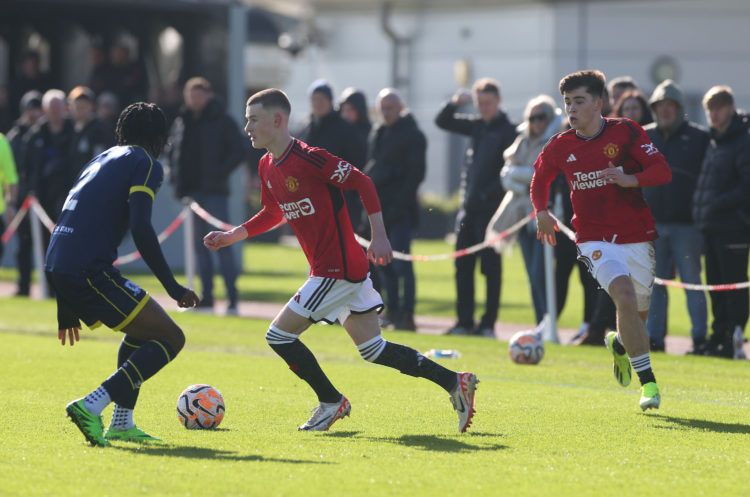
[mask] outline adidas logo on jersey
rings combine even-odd
[[[567,160],[565,161],[568,163],[573,162],[577,160],[575,156],[571,153]]]

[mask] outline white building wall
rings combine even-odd
[[[449,168],[457,168],[461,164],[448,164],[449,135],[435,127],[433,120],[440,106],[458,88],[453,74],[456,62],[464,58],[471,62],[472,79],[484,76],[495,77],[501,83],[504,108],[515,122],[520,121],[526,101],[541,92],[556,96],[559,79],[567,73],[584,68],[599,68],[610,77],[627,74],[632,75],[648,95],[656,84],[651,77],[652,64],[660,56],[670,56],[676,61],[680,72],[679,83],[694,105],[689,108],[691,118],[705,122],[697,102],[707,89],[716,84],[729,84],[735,91],[739,107],[750,108],[750,0],[715,0],[709,3],[699,0],[630,0],[626,1],[542,3],[486,8],[447,8],[410,12],[396,11],[393,16],[394,30],[403,35],[413,35],[411,79],[407,102],[428,139],[428,172],[422,191],[448,195],[455,186],[455,174],[450,174]],[[324,45],[305,50],[294,61],[286,88],[293,102],[293,121],[301,122],[309,110],[306,91],[310,82],[319,77],[329,79],[337,95],[346,87],[354,86],[364,91],[372,108],[377,91],[391,84],[391,42],[381,28],[379,10],[346,9],[340,6],[336,11],[318,11],[314,22],[323,34]]]

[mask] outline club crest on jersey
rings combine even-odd
[[[604,146],[603,151],[604,155],[611,159],[615,158],[618,155],[619,151],[619,146],[613,143],[608,143],[608,144]]]
[[[602,255],[602,254],[601,250],[595,250],[592,254],[592,259],[595,261],[600,259]]]
[[[340,161],[337,166],[337,168],[333,175],[329,179],[334,180],[340,183],[345,182],[351,172],[352,166],[348,163],[344,161]]]
[[[298,190],[299,186],[299,180],[294,177],[290,176],[286,178],[285,183],[287,189],[291,192],[295,192]]]
[[[309,198],[305,198],[296,202],[291,202],[279,204],[279,206],[284,216],[287,220],[297,219],[303,216],[313,215],[316,212],[314,206]]]

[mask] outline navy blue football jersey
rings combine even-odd
[[[137,146],[114,146],[96,157],[82,170],[67,197],[51,238],[46,257],[46,270],[76,274],[89,270],[96,270],[112,264],[117,256],[117,249],[129,227],[129,199],[132,194],[149,195],[153,200],[163,181],[163,169],[161,164],[143,149]]]

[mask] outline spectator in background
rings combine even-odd
[[[106,124],[97,118],[95,114],[95,95],[91,89],[83,86],[76,86],[68,95],[68,101],[69,111],[74,122],[74,133],[71,148],[71,166],[76,175],[90,160],[115,144],[112,136]]]
[[[606,96],[608,97],[609,110],[615,107],[616,104],[620,99],[623,93],[628,90],[638,90],[638,86],[634,79],[630,76],[619,76],[610,80],[606,88],[608,93]],[[605,115],[603,112],[604,116],[610,115],[608,111]]]
[[[372,124],[370,120],[365,96],[363,92],[352,87],[348,87],[343,91],[340,98],[339,112],[342,118],[353,125],[357,129],[360,139],[365,145],[365,157],[368,157],[369,150],[367,148],[372,128]],[[361,203],[356,192],[344,192],[344,195],[355,232],[369,237],[368,228],[369,223],[366,221]],[[373,273],[374,279],[379,280],[375,286],[376,290],[380,292],[380,279]],[[376,265],[371,264],[371,272],[378,269]]]
[[[656,276],[663,279],[671,279],[675,265],[682,282],[701,284],[701,255],[703,251],[703,237],[694,224],[691,211],[697,180],[710,138],[706,129],[686,120],[682,90],[671,80],[666,80],[656,87],[649,101],[657,121],[644,128],[651,141],[665,157],[672,171],[672,181],[664,185],[644,188],[644,195],[655,220],[659,237],[655,240]],[[652,351],[665,351],[664,338],[668,330],[667,315],[668,297],[666,287],[656,284],[653,289],[649,314],[646,324]],[[687,307],[691,320],[691,333],[694,353],[703,355],[706,345],[707,313],[706,298],[703,291],[686,290]]]
[[[311,84],[308,91],[312,111],[309,122],[299,134],[299,139],[311,146],[315,147],[324,148],[334,155],[360,169],[364,167],[367,157],[366,140],[354,125],[344,119],[333,107],[333,92],[329,83],[323,79],[318,79]],[[352,225],[355,231],[359,231],[363,209],[362,203],[355,192],[345,192],[344,196]]]
[[[112,66],[108,59],[106,50],[102,44],[95,43],[90,46],[89,57],[91,68],[91,73],[89,78],[88,85],[98,96],[105,92],[113,90],[116,85],[115,77]]]
[[[10,100],[11,110],[15,112],[15,107],[20,101],[23,95],[32,90],[36,90],[40,92],[44,92],[52,87],[49,75],[41,71],[40,57],[38,53],[33,51],[27,51],[21,58],[20,72],[13,80],[10,87]],[[14,119],[19,115],[13,115]]]
[[[0,234],[4,233],[8,223],[10,223],[15,215],[15,206],[17,202],[18,188],[18,178],[14,159],[10,145],[5,135],[0,132]],[[0,259],[2,259],[4,248],[4,244],[0,240]]]
[[[74,132],[74,125],[68,114],[65,92],[58,89],[50,89],[45,92],[42,98],[42,107],[44,114],[29,132],[30,134],[25,152],[23,169],[28,176],[29,192],[35,195],[41,206],[53,222],[57,221],[68,193],[74,182],[77,171],[71,164],[71,150]],[[30,281],[19,275],[19,295],[28,288]],[[46,252],[50,236],[48,230],[43,230],[43,252]]]
[[[373,181],[381,204],[386,233],[393,250],[409,254],[414,228],[418,220],[418,189],[425,176],[426,166],[426,138],[419,128],[413,116],[406,107],[398,91],[392,88],[385,88],[378,93],[377,108],[382,121],[374,130],[370,150],[370,155],[365,172]],[[415,331],[414,313],[415,303],[415,280],[412,261],[394,259],[378,271],[382,287],[386,292],[386,324],[396,329]]]
[[[549,95],[539,95],[528,102],[524,112],[524,122],[516,128],[519,133],[512,145],[506,149],[503,155],[505,162],[500,173],[502,185],[506,193],[487,230],[488,236],[497,235],[533,212],[533,208],[529,195],[530,183],[534,173],[534,163],[549,139],[561,130],[563,118],[561,111]],[[537,324],[541,326],[547,312],[545,284],[543,246],[536,241],[536,224],[530,220],[516,235],[520,246],[527,274]]]
[[[120,112],[120,107],[118,97],[112,92],[106,91],[98,95],[96,102],[96,117],[105,124],[110,132],[113,140],[114,140],[116,123]]]
[[[342,93],[340,99],[339,110],[341,117],[355,126],[359,132],[362,139],[366,142],[368,141],[372,127],[370,120],[365,96],[363,92],[352,87],[348,87]]]
[[[727,86],[714,86],[704,95],[703,104],[710,126],[711,139],[702,166],[693,200],[692,212],[695,223],[704,236],[705,248],[706,279],[709,285],[738,283],[748,281],[748,259],[750,243],[750,133],[750,115],[736,111],[732,89]],[[713,314],[712,331],[708,346],[708,354],[728,358],[745,359],[742,347],[749,311],[749,292],[746,288],[729,291],[710,291],[710,297]]]
[[[503,163],[503,153],[516,137],[515,127],[500,108],[501,99],[499,83],[491,78],[482,78],[474,83],[472,92],[462,89],[458,90],[439,112],[435,121],[441,129],[471,137],[471,143],[466,152],[466,158],[462,171],[460,192],[461,196],[460,208],[456,220],[456,249],[460,250],[483,241],[488,223],[500,204],[504,191],[500,182],[500,169]],[[474,254],[470,254],[456,259],[457,324],[447,332],[451,334],[475,334],[494,337],[494,326],[498,315],[501,285],[501,258],[492,248],[486,248]],[[478,324],[474,327],[475,292],[474,275],[477,256],[479,257],[486,284],[485,311]],[[478,116],[458,114],[458,107],[473,101],[478,111]]]
[[[42,107],[42,94],[34,89],[23,95],[20,105],[20,116],[7,136],[15,161],[19,180],[15,207],[19,208],[31,189],[29,174],[27,168],[26,153],[28,146],[28,140],[31,135],[30,131],[36,123],[44,114]],[[30,292],[32,246],[29,219],[26,215],[17,229],[18,244],[17,261],[19,275],[16,292],[16,296],[28,296]]]
[[[45,92],[42,99],[42,107],[44,114],[31,131],[23,167],[28,173],[30,178],[30,188],[35,194],[41,205],[53,221],[56,221],[68,192],[73,185],[77,171],[73,167],[70,160],[74,131],[74,125],[68,114],[65,93],[58,89],[52,89]]]
[[[624,91],[613,108],[610,117],[624,117],[632,120],[643,126],[653,122],[651,111],[647,98],[638,90],[630,90]]]
[[[214,216],[225,222],[229,219],[228,197],[230,193],[229,178],[233,170],[241,163],[245,156],[246,142],[234,120],[226,112],[222,102],[213,92],[210,83],[203,77],[194,77],[187,81],[184,88],[185,107],[173,123],[170,135],[171,147],[169,151],[170,179],[174,184],[177,198],[191,197]],[[195,216],[194,244],[198,260],[202,285],[202,299],[197,307],[213,310],[214,304],[213,284],[214,272],[212,253],[203,245],[202,238],[211,228],[202,218]],[[232,250],[218,251],[220,269],[225,284],[228,303],[227,314],[236,314],[238,299],[236,284],[238,270]]]
[[[110,60],[113,86],[110,89],[116,94],[121,105],[126,106],[135,102],[145,100],[147,95],[147,83],[144,70],[141,64],[137,61],[132,60],[130,50],[127,45],[121,43],[113,45],[110,51]]]

